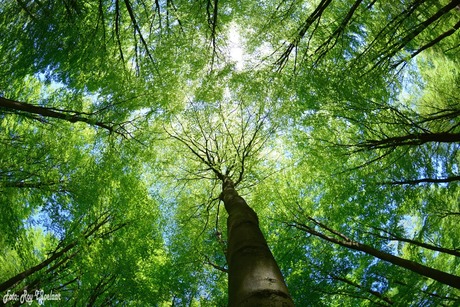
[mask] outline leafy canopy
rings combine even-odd
[[[381,1],[359,0],[335,1],[154,1],[149,0],[27,1],[19,0],[0,3],[0,233],[0,291],[19,293],[36,289],[59,292],[67,303],[81,305],[223,306],[227,303],[226,214],[218,198],[221,188],[217,172],[232,177],[242,195],[259,216],[261,228],[284,275],[296,306],[366,306],[370,305],[453,306],[459,303],[460,290],[360,251],[340,246],[316,236],[315,232],[348,239],[443,272],[459,276],[459,114],[459,10],[457,1]]]

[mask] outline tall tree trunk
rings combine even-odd
[[[228,284],[229,306],[294,306],[280,270],[259,227],[257,214],[249,207],[244,199],[236,192],[233,182],[228,178],[224,178],[223,183],[223,190],[220,197],[223,201],[227,212],[229,216],[227,221],[228,239],[227,259],[229,267],[228,278]]]

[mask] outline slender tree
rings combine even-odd
[[[227,223],[227,231],[228,235],[226,256],[228,264],[228,306],[266,306],[270,305],[281,306],[292,306],[293,302],[286,286],[281,272],[259,227],[259,220],[256,213],[236,191],[235,187],[243,182],[254,157],[260,153],[269,136],[274,131],[265,127],[268,123],[268,115],[262,109],[254,113],[250,105],[240,103],[228,103],[236,108],[229,111],[223,104],[218,103],[219,115],[208,113],[210,125],[205,124],[206,116],[200,117],[193,108],[191,112],[192,123],[187,123],[187,129],[185,123],[180,122],[176,125],[180,127],[182,131],[168,132],[169,135],[186,146],[194,157],[223,184],[219,199],[223,201],[228,214]],[[235,121],[240,123],[236,126],[232,125]],[[206,109],[201,111],[207,114]]]

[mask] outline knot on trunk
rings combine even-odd
[[[223,201],[224,201],[224,197],[225,193],[229,191],[230,190],[234,191],[235,190],[233,181],[229,178],[230,177],[225,176],[222,181],[222,191],[219,196],[219,199]]]
[[[223,180],[222,190],[224,191],[226,189],[234,189],[234,184],[233,182],[229,177],[225,176]]]

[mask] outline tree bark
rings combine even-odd
[[[228,276],[228,288],[229,302],[228,306],[294,306],[280,270],[259,227],[258,218],[254,210],[248,206],[245,200],[236,192],[233,182],[228,178],[224,178],[223,183],[223,190],[220,196],[224,203],[228,216],[227,222],[228,238],[228,245],[227,256],[229,269]]]
[[[372,247],[349,239],[344,235],[318,222],[316,222],[317,225],[343,238],[343,240],[332,237],[317,231],[307,225],[296,223],[294,226],[299,229],[307,232],[318,237],[333,243],[355,250],[360,251],[404,268],[421,275],[432,279],[455,288],[460,289],[460,277],[455,275],[451,274],[420,264],[416,262],[395,256]]]

